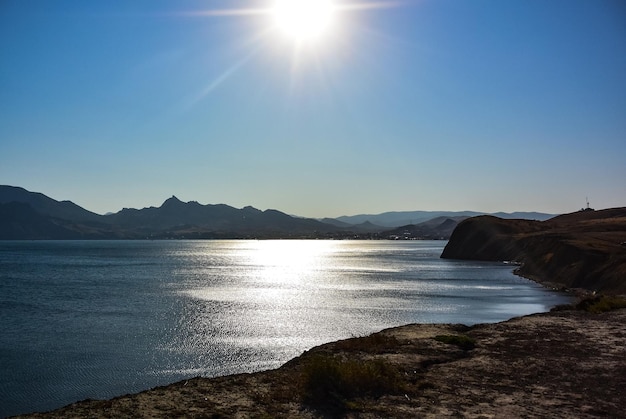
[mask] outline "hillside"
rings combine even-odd
[[[32,209],[41,214],[57,218],[76,221],[78,222],[97,221],[100,216],[81,207],[70,201],[59,201],[52,199],[41,193],[31,192],[19,187],[0,185],[0,204],[6,204],[14,202],[24,203],[30,205]]]
[[[340,216],[334,220],[346,224],[359,224],[367,222],[388,228],[396,228],[408,225],[415,225],[430,221],[436,218],[449,218],[453,219],[461,217],[465,218],[477,216],[486,214],[481,212],[471,211],[396,211],[377,214],[364,214],[349,216]],[[556,215],[537,212],[516,212],[510,213],[498,212],[491,215],[507,219],[527,219],[543,221],[553,217]]]
[[[202,205],[196,202],[182,202],[174,196],[168,199],[159,207],[152,207],[140,209],[124,209],[117,213],[102,216],[88,211],[69,201],[57,201],[40,193],[30,192],[22,188],[7,186],[0,186],[0,239],[139,239],[152,238],[156,239],[173,238],[265,238],[318,237],[333,233],[341,229],[335,226],[311,219],[293,217],[276,210],[261,211],[252,207],[237,209],[224,204],[214,205]]]
[[[19,187],[0,185],[0,240],[95,239],[243,239],[251,238],[266,239],[300,238],[331,239],[379,239],[384,238],[419,239],[447,239],[460,217],[447,217],[431,218],[416,225],[403,226],[400,233],[364,220],[358,224],[344,223],[334,219],[317,220],[289,215],[274,209],[262,211],[250,206],[239,209],[224,204],[204,205],[194,201],[184,202],[174,196],[164,201],[161,206],[140,209],[126,208],[116,213],[101,215],[89,211],[69,201],[57,201],[41,193],[31,192]],[[428,216],[433,213],[422,212]]]
[[[458,223],[467,218],[464,216],[451,217],[441,216],[418,224],[413,224],[404,226],[391,230],[385,232],[385,237],[389,238],[412,239],[428,239],[433,240],[444,239],[448,239],[458,224]]]
[[[543,222],[526,220],[505,220],[490,216],[481,216],[467,219],[457,226],[442,254],[442,258],[459,259],[469,259],[493,261],[513,261],[521,264],[518,270],[520,274],[538,281],[561,287],[577,288],[608,293],[626,293],[626,245],[622,244],[626,241],[626,208],[616,208],[598,211],[581,211],[556,217]]]
[[[478,212],[422,211],[385,213],[374,216],[365,215],[345,217],[349,222],[328,218],[320,220],[291,216],[280,211],[271,209],[262,211],[250,206],[239,209],[224,204],[204,205],[194,201],[183,202],[174,196],[164,201],[161,206],[140,209],[126,208],[114,214],[99,215],[82,208],[70,201],[57,201],[43,194],[29,191],[18,187],[0,185],[0,239],[170,239],[244,239],[248,238],[269,239],[295,238],[336,239],[448,239],[458,222]],[[517,215],[522,218],[545,219],[552,215],[532,212],[525,213],[501,214],[506,217]],[[380,225],[369,219],[381,221]]]
[[[298,237],[335,231],[336,227],[311,219],[295,218],[276,210],[268,210],[262,211],[249,206],[239,209],[223,204],[213,205],[203,205],[193,201],[185,203],[173,196],[158,207],[152,207],[139,210],[135,209],[125,209],[115,214],[103,216],[107,223],[138,235],[145,235],[155,238],[165,238],[169,237],[184,238],[208,238],[289,237],[293,236]]]
[[[29,205],[25,203],[15,202],[9,203],[0,203],[0,238],[7,240],[22,239],[47,238],[59,238],[66,239],[79,238],[75,233],[62,224],[64,223],[51,217],[41,215]]]

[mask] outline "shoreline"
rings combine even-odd
[[[591,298],[595,296],[597,292],[582,288],[573,288],[565,286],[564,284],[552,281],[548,281],[534,275],[527,273],[520,272],[521,265],[513,270],[513,274],[533,282],[551,291],[563,293],[570,295],[575,301],[571,304],[577,303],[583,300]],[[552,306],[551,310],[555,308]]]
[[[626,309],[605,313],[598,317],[575,309],[580,302],[594,295],[590,290],[571,289],[520,274],[517,267],[512,273],[552,290],[571,294],[574,301],[566,307],[553,307],[550,311],[526,315],[495,323],[483,323],[470,326],[455,324],[410,324],[388,328],[364,337],[357,337],[331,342],[314,347],[277,368],[250,373],[234,374],[209,378],[196,377],[105,400],[82,400],[51,411],[17,415],[16,418],[79,417],[110,418],[121,416],[146,417],[200,417],[261,416],[314,418],[319,417],[342,417],[349,413],[351,417],[405,417],[403,409],[425,417],[435,417],[452,412],[443,406],[449,404],[456,406],[452,411],[474,416],[472,407],[461,400],[454,400],[460,390],[442,390],[444,378],[436,379],[432,376],[431,366],[446,369],[446,377],[459,376],[467,381],[467,366],[453,365],[458,362],[469,363],[484,341],[496,342],[504,335],[514,333],[517,346],[533,345],[522,340],[553,342],[564,326],[572,326],[581,336],[567,343],[579,346],[574,352],[581,354],[606,352],[607,348],[599,348],[596,342],[613,340],[623,356],[619,367],[626,372],[626,336],[620,329],[626,322]],[[357,409],[341,407],[340,412],[335,412],[336,406],[325,406],[326,402],[308,403],[306,393],[292,397],[293,389],[285,389],[285,383],[296,383],[296,387],[302,386],[302,365],[320,353],[332,358],[355,359],[365,363],[370,358],[392,358],[393,369],[403,368],[406,376],[406,364],[416,363],[413,380],[408,387],[402,386],[402,394],[385,394],[374,397],[366,395],[357,399],[363,405]],[[570,361],[565,364],[543,350],[543,359],[537,358],[534,362],[554,364],[565,370],[574,368],[574,364],[590,361],[579,355],[570,352]],[[476,344],[470,349],[432,343],[437,336],[468,336]],[[515,403],[509,407],[481,404],[480,415],[517,413],[523,398],[517,396]],[[531,414],[547,414],[552,412],[552,403],[541,408],[536,399],[534,408],[524,403],[520,406]],[[536,357],[535,350],[508,355],[518,361]],[[575,403],[565,403],[571,414],[580,416],[583,408]],[[431,411],[423,411],[424,406],[414,401],[427,398]],[[501,376],[503,372],[483,371],[481,381],[490,374]],[[621,397],[624,402],[615,404],[622,411],[626,410],[626,397]],[[602,322],[621,326],[607,331]],[[202,408],[197,408],[199,392],[213,395],[199,398]],[[551,330],[543,330],[536,322],[549,324]],[[475,397],[489,397],[474,388]],[[607,412],[612,412],[613,400],[607,403]],[[569,377],[573,380],[585,381],[580,377]],[[622,388],[626,389],[626,373],[624,378]],[[283,392],[291,394],[285,401]],[[552,349],[557,352],[563,349],[559,346]],[[590,329],[598,332],[588,336]],[[584,397],[582,389],[577,397]],[[602,367],[600,362],[593,369]],[[614,376],[606,384],[618,378]],[[527,330],[520,333],[520,327]]]
[[[16,417],[181,417],[230,417],[235,416],[304,417],[390,417],[460,415],[471,417],[524,415],[537,416],[553,415],[558,407],[559,416],[591,417],[621,414],[626,408],[626,334],[622,333],[626,320],[626,309],[595,315],[579,310],[581,300],[595,297],[595,292],[584,288],[573,288],[559,282],[547,281],[523,269],[524,264],[518,264],[511,272],[545,288],[570,295],[574,301],[569,307],[517,317],[502,322],[478,324],[472,326],[441,324],[410,324],[383,330],[369,336],[331,342],[312,348],[276,369],[210,378],[198,377],[106,400],[83,400],[49,412],[20,415]],[[306,373],[310,361],[319,355],[344,364],[353,359],[364,365],[374,359],[388,366],[398,384],[381,392],[342,396],[337,400],[331,395],[312,401]],[[471,349],[436,341],[438,336],[467,337],[472,343]],[[546,368],[567,381],[567,390],[574,393],[561,394],[558,404],[548,395],[562,393],[561,382],[545,375]],[[584,384],[595,380],[592,401]],[[604,370],[599,382],[592,372],[599,369]],[[620,400],[615,400],[616,389],[624,389],[619,394]],[[451,383],[451,377],[456,377],[457,384]],[[539,398],[536,388],[543,389]],[[528,370],[533,371],[536,376],[529,376]],[[600,354],[591,359],[588,354]],[[590,407],[601,403],[601,408]],[[502,372],[508,369],[508,377]]]
[[[181,381],[187,381],[191,379],[206,379],[210,380],[219,379],[227,379],[230,377],[235,377],[242,374],[258,374],[273,371],[282,368],[283,366],[292,362],[300,356],[296,356],[278,367],[266,370],[261,370],[248,373],[234,373],[210,377],[205,377],[199,376],[186,378]],[[9,417],[29,417],[33,415],[53,413],[71,406],[92,400],[92,399],[76,400],[67,405],[56,407],[50,410],[40,411],[35,411],[28,413],[20,413],[14,416]],[[132,393],[115,395],[107,399],[93,399],[102,401],[113,400],[123,397],[131,396],[154,390],[160,388],[166,388],[181,382],[176,381],[149,388],[142,389]],[[408,326],[423,325],[435,325],[448,326],[448,323],[409,323],[392,326],[370,333],[373,335],[392,329],[400,328]],[[552,289],[539,282],[513,272],[516,276],[532,281],[538,284],[542,287],[562,294],[565,290],[561,289]],[[321,346],[330,345],[339,341],[329,341],[308,349],[304,350],[304,354]],[[545,313],[546,311],[531,313],[525,315],[521,315],[523,317],[529,315],[531,316],[535,314]],[[499,320],[497,323],[519,317],[520,315],[516,315],[505,320]],[[496,324],[494,323],[469,323],[473,325],[484,324]]]
[[[139,417],[300,417],[305,418],[330,417],[437,417],[445,415],[482,416],[549,416],[558,411],[559,416],[592,417],[622,415],[626,407],[626,335],[623,331],[626,323],[626,309],[597,314],[571,309],[522,316],[498,323],[469,326],[442,324],[413,324],[386,329],[368,336],[332,342],[313,348],[276,369],[252,373],[209,378],[198,377],[107,400],[83,400],[53,411],[17,416],[24,418],[89,417],[102,418],[126,416]],[[327,395],[317,399],[308,394],[307,385],[311,379],[308,368],[324,368],[317,365],[320,359],[353,365],[349,362],[386,366],[395,383],[380,393],[347,394],[335,400]],[[463,338],[467,345],[437,339],[445,336]],[[324,389],[328,384],[321,380],[316,386]]]

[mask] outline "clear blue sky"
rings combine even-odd
[[[327,36],[314,45],[298,46],[277,30],[271,16],[261,12],[271,6],[272,0],[188,1],[0,0],[0,184],[19,186],[59,199],[69,199],[96,213],[159,205],[173,194],[182,200],[277,209],[302,216],[319,217],[402,210],[446,210],[571,212],[584,206],[587,195],[594,208],[626,206],[626,2],[617,0],[409,0],[402,2],[374,2],[344,0]],[[225,10],[248,12],[231,14],[205,13]]]

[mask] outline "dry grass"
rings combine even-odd
[[[397,338],[380,333],[376,333],[368,336],[361,337],[344,340],[336,343],[336,348],[343,351],[352,352],[383,353],[397,350],[398,346],[400,343]]]
[[[597,314],[623,308],[626,308],[626,298],[618,296],[609,296],[601,295],[593,298],[584,300],[577,304],[576,307],[577,309],[586,311],[592,313]]]
[[[433,339],[443,343],[454,345],[464,350],[469,350],[474,349],[476,345],[476,341],[472,338],[468,336],[464,335],[437,335]]]
[[[399,392],[404,386],[403,380],[397,369],[380,359],[360,360],[343,359],[329,354],[317,354],[307,360],[303,369],[302,378],[304,402],[318,410],[334,413],[338,413],[356,408],[355,400],[362,398],[376,398],[386,394],[393,394]]]

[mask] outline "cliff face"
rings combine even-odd
[[[442,258],[496,261],[514,261],[522,264],[518,271],[522,275],[543,282],[571,288],[581,288],[589,290],[622,294],[626,293],[626,245],[622,245],[626,240],[626,208],[616,208],[599,211],[583,211],[557,217],[543,222],[523,220],[506,220],[488,216],[483,216],[467,219],[457,226],[442,254]]]

